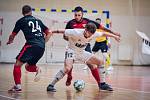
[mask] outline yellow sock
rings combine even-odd
[[[110,57],[110,53],[108,57],[107,55],[106,61],[106,65],[105,63],[107,69],[111,64]]]

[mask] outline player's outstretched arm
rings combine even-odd
[[[64,34],[65,33],[65,29],[61,29],[59,30],[51,30],[53,31],[49,30],[47,30],[43,33],[47,34],[45,36],[45,42],[49,42],[48,41],[53,34],[55,33],[60,34]]]
[[[112,37],[118,42],[120,42],[120,36],[113,34],[104,32],[103,35],[107,37]]]
[[[52,33],[64,34],[65,33],[65,29],[61,29],[57,30],[53,30]]]
[[[63,36],[64,40],[68,41],[68,38],[65,34],[65,30],[68,30],[66,29],[61,29],[57,30],[53,30],[52,33],[63,34]]]
[[[99,28],[106,32],[109,32],[110,33],[118,36],[121,37],[120,33],[114,32],[113,31],[109,29],[104,27],[101,27]]]

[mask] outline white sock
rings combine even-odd
[[[52,85],[54,86],[57,82],[65,76],[65,74],[64,70],[60,70],[56,75],[54,79],[51,84]]]
[[[101,66],[99,66],[98,70],[99,68],[99,73],[101,81],[100,80],[101,83],[106,82],[105,71],[105,69],[103,65]]]

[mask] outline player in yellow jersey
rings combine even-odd
[[[104,57],[105,67],[108,71],[109,71],[113,70],[112,63],[111,65],[110,55],[109,51],[108,51],[111,46],[109,38],[107,37],[101,36],[103,37],[100,37],[96,38],[96,40],[95,44],[93,48],[93,52],[98,52],[99,50],[100,49]],[[101,19],[99,18],[97,18],[96,21],[97,22],[100,24],[101,24]],[[97,31],[101,31],[103,30],[99,30]]]
[[[113,69],[111,63],[110,59],[110,55],[108,51],[109,47],[110,47],[110,43],[108,42],[108,38],[103,36],[96,38],[96,41],[94,46],[93,47],[92,51],[95,53],[99,51],[100,49],[101,51],[102,52],[105,64],[106,71],[107,70],[112,70]],[[96,30],[101,32],[103,30]]]

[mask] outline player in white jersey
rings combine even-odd
[[[92,74],[96,80],[100,90],[107,90],[111,91],[113,89],[107,89],[110,88],[104,85],[101,86],[100,83],[100,78],[98,70],[97,71],[97,66],[103,65],[103,61],[95,57],[93,54],[86,51],[85,50],[86,45],[94,38],[105,35],[103,36],[113,37],[115,40],[120,41],[120,37],[119,36],[108,33],[102,32],[97,32],[96,29],[96,25],[92,23],[88,23],[85,27],[85,29],[69,29],[63,30],[51,31],[54,33],[61,33],[68,37],[68,47],[65,54],[64,68],[57,73],[53,81],[48,85],[47,90],[47,91],[56,92],[56,89],[54,87],[55,84],[61,79],[70,71],[75,60],[83,62],[88,65],[88,67],[92,70],[96,70],[95,71],[91,71],[92,73]],[[98,65],[96,66],[92,66],[94,65]]]

